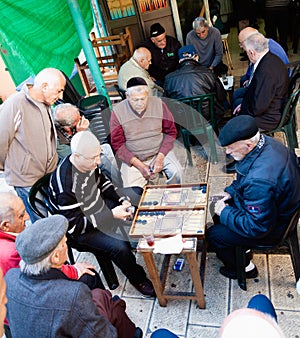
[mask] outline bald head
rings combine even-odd
[[[151,64],[151,53],[148,49],[144,47],[139,47],[141,48],[136,49],[133,54],[133,58],[142,68],[146,70],[148,69],[150,64]]]
[[[73,136],[73,137],[71,141],[71,148],[72,154],[77,153],[86,156],[92,151],[100,149],[100,144],[98,140],[94,134],[92,132],[88,131],[82,131],[77,133]]]
[[[5,232],[9,232],[18,233],[22,232],[25,228],[25,221],[30,218],[26,212],[24,204],[22,200],[15,194],[11,192],[0,192],[0,229]]]
[[[0,195],[0,223],[5,219],[11,219],[12,216],[14,212],[15,203],[18,201],[22,201],[21,200],[17,195],[12,192],[1,192]]]
[[[64,76],[58,69],[52,68],[45,68],[38,73],[35,78],[33,87],[29,89],[29,93],[32,98],[38,101],[48,105],[52,105],[59,99],[63,99],[63,92],[66,84],[66,80]]]
[[[240,44],[244,41],[251,35],[258,32],[257,29],[252,28],[254,27],[247,27],[240,31],[240,32],[238,36],[239,42]]]
[[[54,121],[57,126],[64,127],[70,127],[77,123],[80,117],[80,113],[78,108],[75,106],[69,103],[64,103],[56,106],[53,111],[53,115]]]

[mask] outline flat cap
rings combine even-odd
[[[126,88],[127,88],[127,89],[131,87],[144,85],[147,86],[147,85],[146,81],[143,78],[139,77],[134,77],[128,80]]]
[[[164,33],[165,33],[165,29],[162,27],[160,23],[156,23],[152,25],[151,24],[150,31],[150,36],[152,37],[156,37]]]
[[[28,264],[34,264],[39,262],[46,258],[57,246],[63,237],[66,233],[68,226],[68,220],[64,216],[60,215],[54,215],[49,217],[38,220],[32,224],[27,226],[24,231],[20,233],[17,237],[16,242],[16,248],[23,261]]]
[[[229,120],[221,130],[219,134],[219,141],[221,146],[227,146],[238,141],[245,140],[249,139],[256,135],[258,131],[258,127],[257,126],[254,118],[248,115],[239,115]]]

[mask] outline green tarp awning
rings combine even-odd
[[[27,78],[36,74],[42,69],[46,67],[54,67],[62,70],[69,76],[73,69],[74,63],[73,59],[77,57],[82,47],[67,3],[65,0],[18,0],[14,1],[10,0],[0,0],[0,11],[1,15],[0,24],[0,33],[1,55],[10,73],[16,86]],[[87,29],[91,30],[93,23],[92,13],[89,0],[78,0],[78,1]]]

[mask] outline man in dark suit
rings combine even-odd
[[[288,85],[289,81],[287,68],[280,59],[269,51],[268,40],[260,32],[251,35],[245,40],[241,42],[241,46],[246,52],[250,61],[254,64],[254,70],[250,79],[245,95],[241,104],[237,106],[233,114],[246,115],[254,116],[258,128],[269,131],[277,127],[280,121],[284,107],[288,98]]]

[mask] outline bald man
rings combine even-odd
[[[150,95],[155,96],[162,96],[163,92],[163,88],[162,88],[156,84],[153,79],[150,75],[148,71],[149,67],[151,63],[151,53],[148,49],[144,47],[140,47],[134,51],[133,56],[126,62],[121,66],[118,76],[118,83],[119,87],[123,90],[127,90],[127,81],[134,77],[139,77],[144,79],[150,89]]]
[[[31,186],[44,175],[53,171],[57,164],[56,141],[56,136],[54,123],[51,114],[51,107],[58,99],[62,99],[66,81],[64,75],[58,70],[54,68],[45,68],[35,76],[34,85],[26,84],[23,86],[21,91],[10,96],[0,107],[0,170],[4,170],[5,181],[14,188],[23,201],[32,222],[36,220],[37,216],[32,212],[28,204],[27,199]]]
[[[147,279],[144,269],[136,263],[136,259],[131,250],[130,244],[114,232],[117,223],[124,221],[132,215],[128,208],[132,205],[127,196],[130,196],[133,204],[137,206],[143,189],[138,188],[134,191],[129,188],[123,189],[116,189],[112,183],[102,174],[98,167],[101,162],[100,155],[101,147],[95,135],[88,131],[82,131],[75,134],[71,141],[71,155],[63,159],[51,176],[49,188],[51,201],[57,208],[60,214],[64,215],[69,221],[67,236],[73,248],[79,245],[84,246],[86,251],[90,250],[97,257],[108,256],[121,270],[135,288],[145,296],[153,297],[155,293],[151,281]]]
[[[246,74],[241,76],[240,83],[240,88],[236,89],[233,94],[232,101],[233,99],[233,108],[240,104],[245,94],[246,89],[249,84],[249,80],[253,71],[253,64],[254,63],[250,62]],[[268,43],[269,51],[273,54],[277,56],[282,60],[284,64],[289,64],[289,60],[286,53],[279,43],[272,39],[268,39]],[[245,41],[253,34],[257,33],[259,31],[252,27],[247,27],[241,31],[238,36],[239,44],[241,48],[245,49]]]

